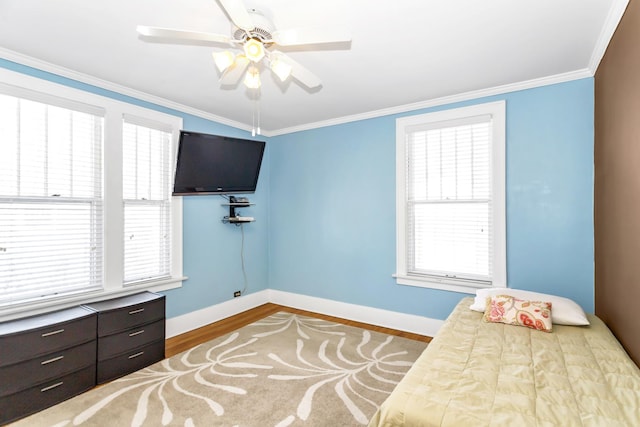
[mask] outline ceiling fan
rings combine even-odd
[[[295,28],[283,30],[277,30],[269,18],[261,11],[246,7],[243,0],[218,0],[232,22],[230,36],[203,32],[144,26],[138,26],[137,30],[140,35],[160,41],[200,44],[225,45],[241,49],[237,54],[228,50],[213,53],[215,64],[221,74],[220,83],[224,86],[236,86],[244,75],[244,83],[248,88],[255,89],[260,88],[260,64],[264,62],[283,83],[290,76],[308,88],[312,89],[321,86],[321,80],[309,70],[275,47],[282,47],[330,43],[351,42],[351,35],[343,30],[312,28]]]

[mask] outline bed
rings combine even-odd
[[[519,326],[483,321],[483,314],[469,309],[475,299],[468,297],[459,303],[425,351],[370,421],[369,427],[397,426],[640,426],[640,371],[602,321],[593,315],[587,315],[590,326],[569,326],[554,324],[550,333]]]

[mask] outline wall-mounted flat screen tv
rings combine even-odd
[[[173,195],[198,195],[244,193],[253,193],[256,189],[265,146],[265,141],[250,140],[186,131],[181,131],[180,135],[175,176]]]

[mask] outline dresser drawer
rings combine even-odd
[[[83,343],[94,340],[96,336],[96,314],[79,306],[75,308],[28,318],[7,322],[0,324],[0,366],[6,366]]]
[[[130,351],[107,360],[100,361],[97,366],[97,383],[100,384],[120,377],[145,367],[149,365],[164,359],[164,352],[165,344],[164,340],[160,340],[139,348]]]
[[[144,324],[153,322],[165,318],[165,296],[145,291],[144,293],[124,297],[96,303],[88,304],[86,306],[98,312],[98,336],[100,337],[124,331]]]
[[[153,323],[139,326],[135,328],[119,333],[99,338],[98,345],[98,360],[101,361],[112,357],[135,348],[141,347],[152,342],[165,339],[165,320],[160,320]]]
[[[67,375],[42,383],[37,386],[0,398],[0,425],[36,412],[63,401],[94,387],[96,371],[95,363],[85,368]]]
[[[12,365],[0,368],[0,398],[7,395],[12,394],[36,384],[41,383],[49,379],[61,376],[96,363],[96,340],[84,344]]]

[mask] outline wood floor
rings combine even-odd
[[[197,345],[226,334],[277,312],[282,311],[313,317],[388,334],[425,342],[431,342],[431,337],[396,330],[338,318],[270,303],[268,303],[236,315],[166,340],[165,355],[167,358],[191,348]]]

